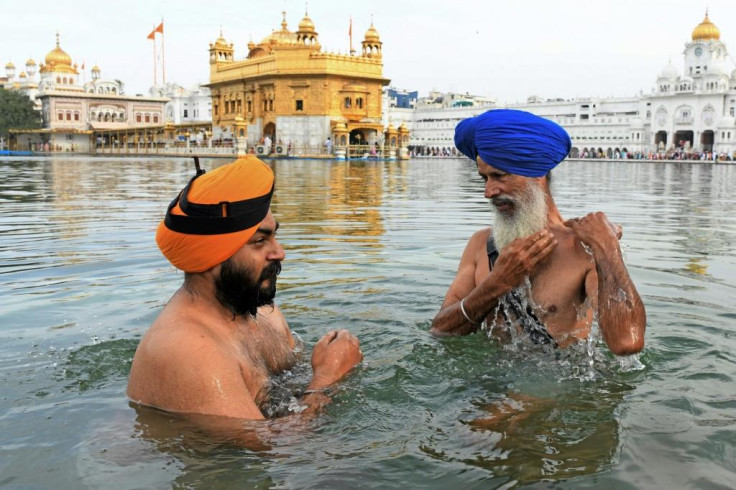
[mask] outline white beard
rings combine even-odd
[[[536,183],[529,181],[525,189],[516,195],[497,195],[495,199],[508,199],[514,202],[514,216],[507,216],[491,204],[495,217],[495,225],[493,229],[493,240],[499,252],[517,238],[524,238],[544,229],[547,222],[547,207],[546,194]]]

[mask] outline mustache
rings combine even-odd
[[[516,200],[506,195],[498,195],[500,196],[495,196],[491,198],[491,202],[494,206],[498,206],[506,204],[511,205],[517,205]]]
[[[282,267],[280,261],[273,261],[265,267],[260,276],[259,281],[264,281],[268,279],[274,279],[281,273]]]

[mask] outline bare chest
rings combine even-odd
[[[534,322],[538,319],[548,333],[561,345],[565,345],[579,338],[587,336],[592,318],[592,312],[586,299],[585,280],[592,263],[589,256],[582,254],[570,243],[562,242],[562,246],[558,247],[516,290],[513,298],[508,295],[500,300],[501,307],[492,310],[487,319],[488,325],[503,326],[507,329],[518,327],[524,321],[530,320],[520,318],[533,312]],[[491,271],[487,254],[483,254],[478,257],[475,280],[477,285],[487,278]],[[503,335],[504,328],[500,328],[496,331]]]
[[[257,403],[260,404],[268,398],[270,381],[275,376],[293,367],[296,362],[296,355],[293,348],[292,338],[288,332],[280,328],[275,328],[271,325],[263,325],[256,329],[250,329],[241,333],[237,341],[237,346],[240,370],[247,387]]]

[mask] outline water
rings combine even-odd
[[[736,484],[736,286],[736,166],[685,163],[569,161],[555,170],[553,192],[565,218],[601,209],[624,228],[623,252],[647,308],[646,348],[638,358],[614,359],[597,338],[559,354],[522,347],[497,347],[481,333],[464,338],[434,339],[426,333],[456,270],[464,245],[472,232],[490,223],[490,212],[473,165],[461,160],[418,160],[388,163],[285,161],[273,163],[278,185],[272,207],[282,225],[279,234],[287,254],[276,298],[307,350],[329,329],[347,327],[360,338],[366,362],[335,393],[334,402],[322,416],[304,423],[289,419],[248,424],[236,443],[232,433],[202,434],[191,421],[129,406],[124,394],[131,359],[142,334],[183,279],[155,248],[154,231],[167,205],[194,171],[189,160],[76,158],[0,160],[0,376],[0,486],[11,488],[397,488],[508,488],[516,486],[582,488],[733,488]],[[290,381],[293,386],[310,375],[304,363]],[[224,163],[204,160],[206,169]]]

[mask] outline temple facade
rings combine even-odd
[[[39,68],[40,79],[32,98],[41,110],[43,128],[38,130],[27,130],[11,131],[11,147],[18,150],[88,152],[98,146],[115,144],[119,146],[152,142],[163,132],[165,99],[156,97],[125,96],[121,82],[102,79],[100,68],[96,66],[91,69],[91,80],[87,82],[80,81],[80,68],[62,48],[57,33],[56,46],[46,56]]]
[[[382,45],[378,31],[372,24],[366,31],[358,52],[351,47],[348,53],[323,52],[315,25],[306,13],[294,31],[289,30],[284,11],[281,27],[257,43],[251,41],[247,47],[247,57],[236,61],[234,45],[221,36],[210,46],[210,87],[212,96],[213,138],[231,139],[256,147],[269,140],[282,151],[295,155],[321,153],[327,139],[337,147],[347,145],[381,145],[399,137],[399,128],[384,128],[382,121],[382,88],[390,82],[383,76]]]

